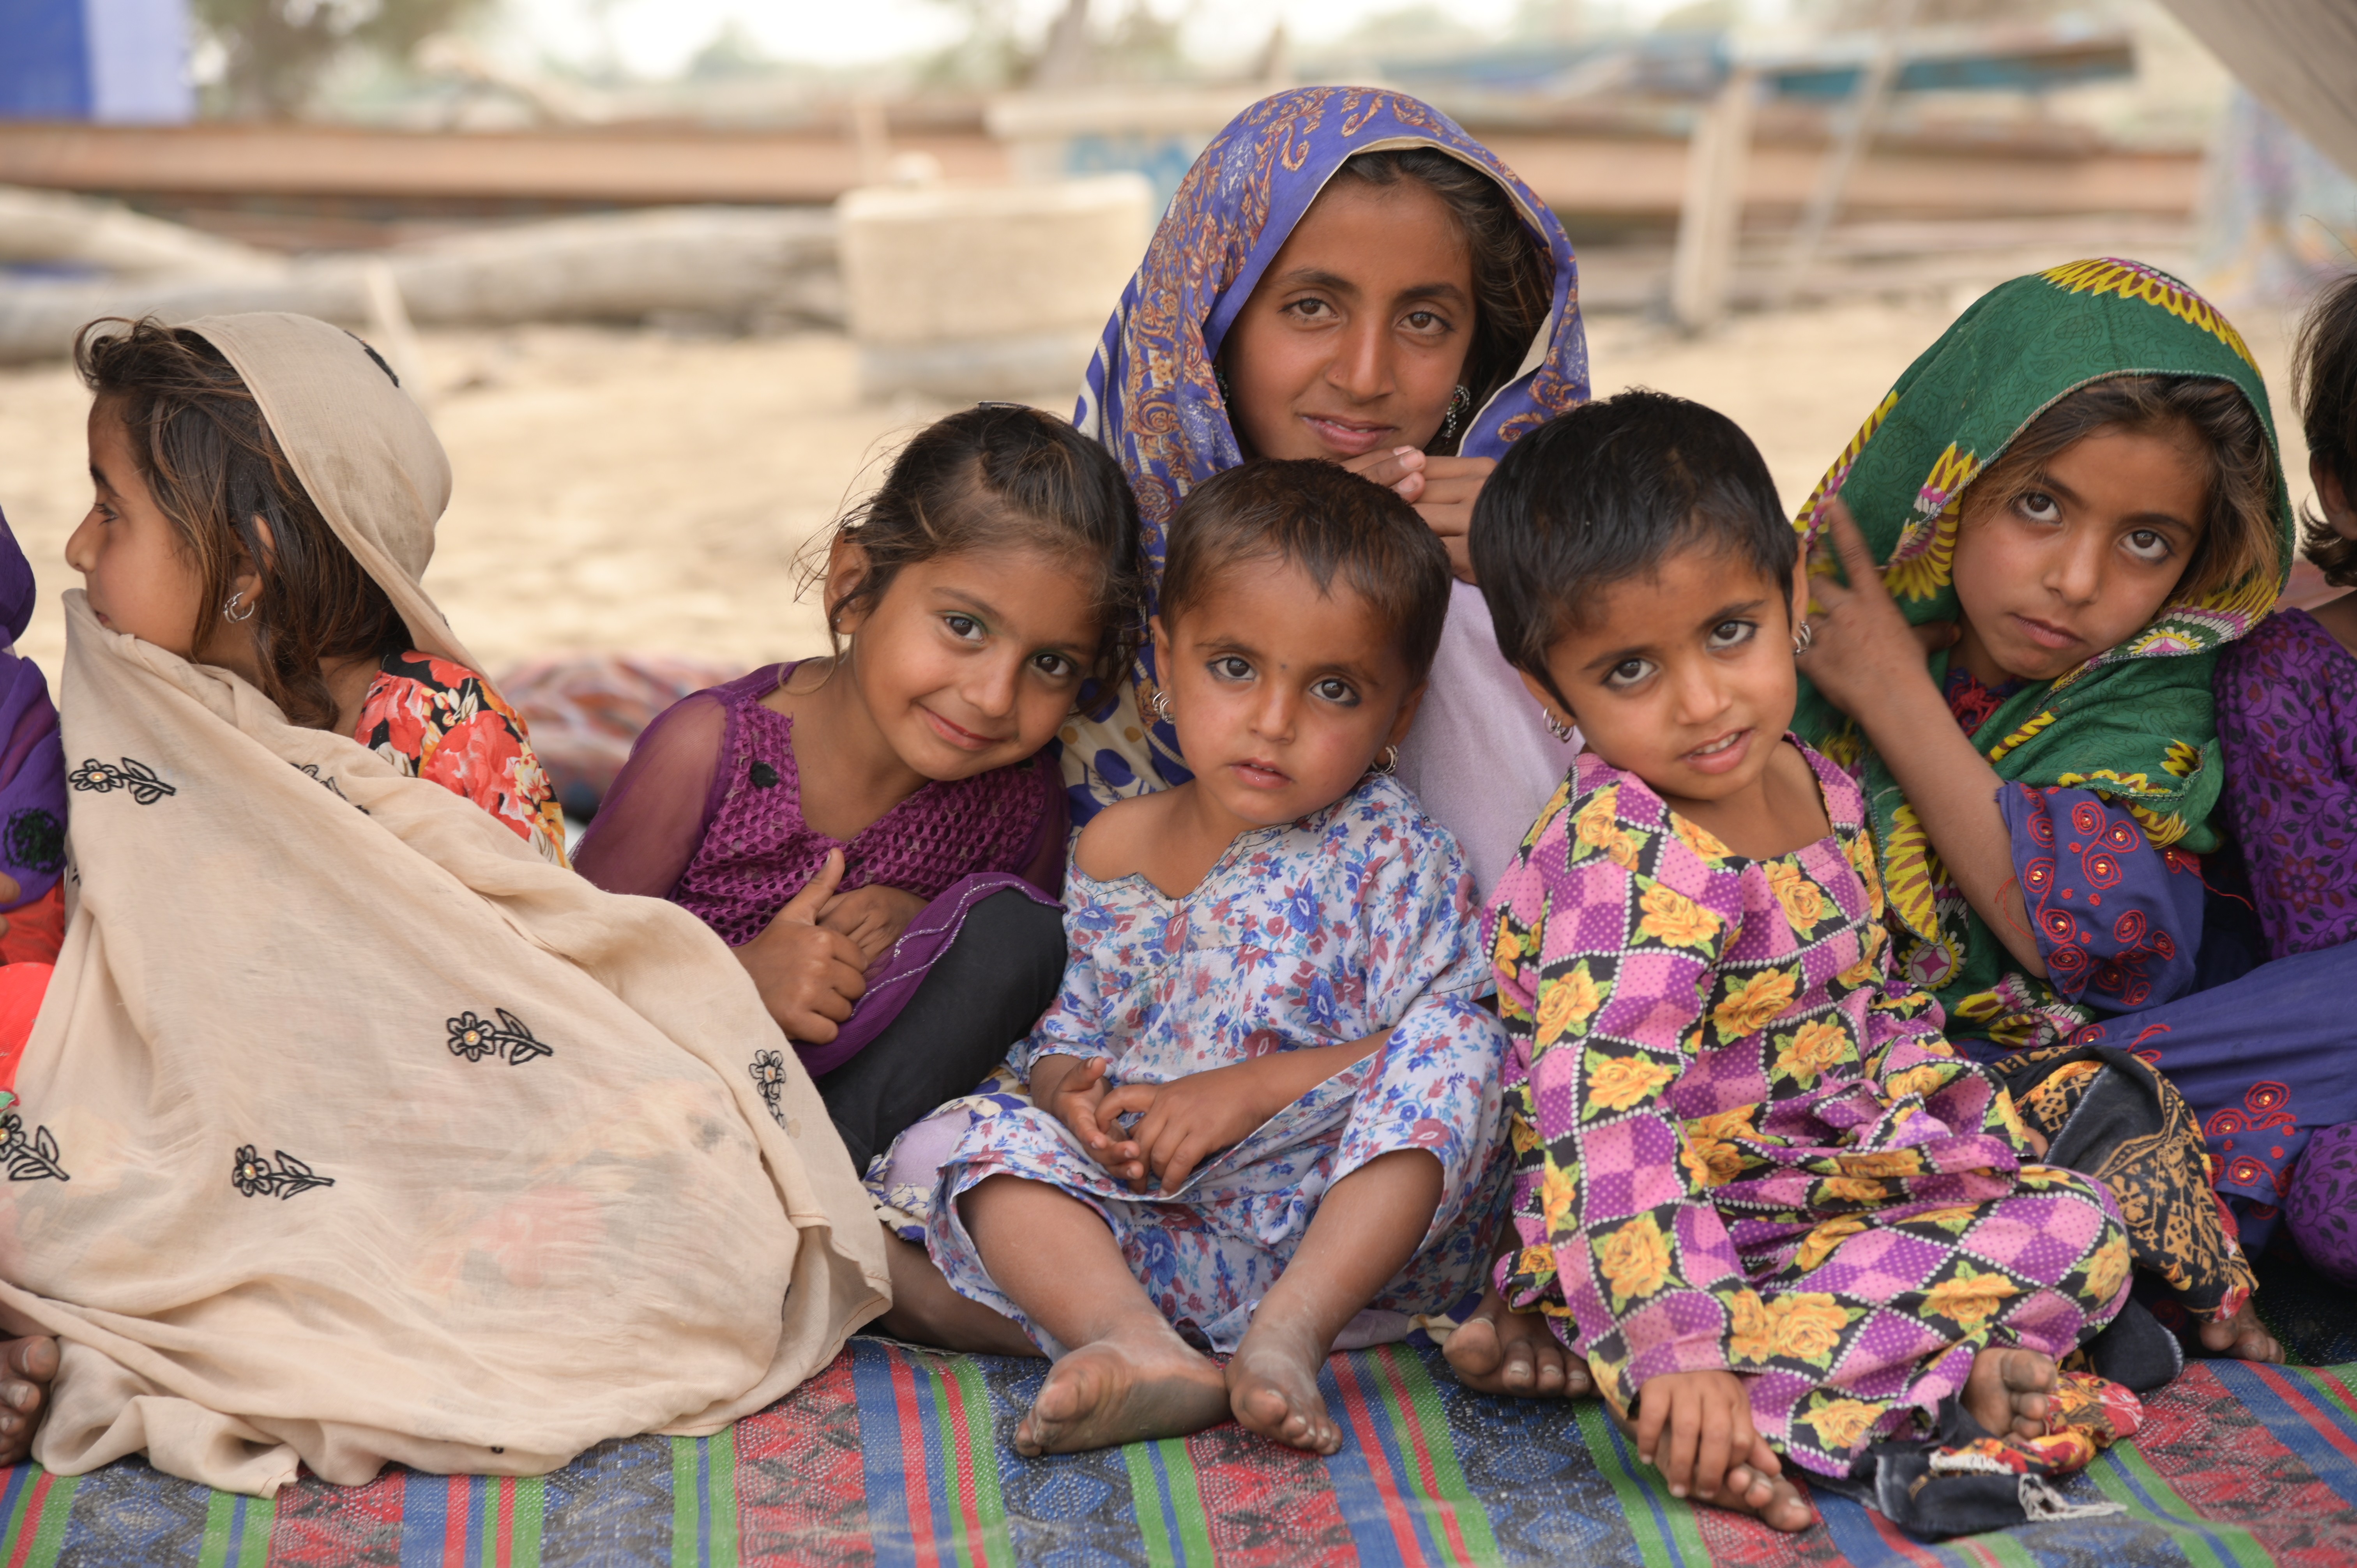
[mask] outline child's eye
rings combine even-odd
[[[1313,694],[1325,701],[1346,706],[1355,706],[1358,701],[1358,693],[1344,680],[1329,677],[1315,682],[1311,688]]]
[[[1432,311],[1417,311],[1410,314],[1405,320],[1405,324],[1412,330],[1420,334],[1435,333],[1448,330],[1450,323]]]
[[[2051,495],[2033,490],[2023,494],[2015,502],[2016,509],[2027,519],[2040,522],[2054,522],[2060,521],[2060,505]]]
[[[2158,532],[2150,530],[2134,530],[2126,538],[2125,542],[2129,553],[2136,559],[2150,564],[2157,564],[2167,560],[2172,552],[2169,540]]]
[[[1305,320],[1318,319],[1323,315],[1331,315],[1331,306],[1325,301],[1312,296],[1293,302],[1284,308]]]
[[[1758,628],[1755,623],[1738,619],[1730,619],[1719,623],[1712,628],[1707,645],[1712,650],[1722,650],[1739,646],[1748,641],[1756,634]]]
[[[976,639],[985,635],[985,628],[977,618],[969,615],[952,613],[943,617],[943,623],[953,636],[965,639]]]
[[[1053,681],[1061,682],[1069,680],[1078,674],[1078,667],[1068,658],[1058,653],[1047,652],[1035,656],[1033,667]]]
[[[1653,667],[1649,660],[1629,659],[1616,665],[1607,673],[1604,683],[1609,688],[1625,689],[1637,684],[1652,672]]]
[[[1208,668],[1214,677],[1225,681],[1242,681],[1250,679],[1254,671],[1248,660],[1239,656],[1226,656],[1211,661]]]

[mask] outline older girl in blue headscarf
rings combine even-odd
[[[1553,214],[1512,173],[1446,116],[1411,97],[1365,89],[1320,86],[1270,96],[1235,119],[1191,166],[1104,333],[1074,419],[1114,451],[1138,495],[1146,564],[1158,583],[1166,526],[1179,499],[1200,481],[1251,456],[1329,459],[1398,490],[1444,540],[1458,577],[1438,659],[1396,768],[1434,818],[1456,835],[1485,891],[1559,782],[1571,753],[1501,657],[1463,546],[1474,499],[1497,457],[1517,435],[1587,398],[1587,360],[1571,246]],[[1134,683],[1064,730],[1063,758],[1076,823],[1113,800],[1188,779],[1171,726],[1157,714],[1160,691],[1149,653],[1139,656]]]

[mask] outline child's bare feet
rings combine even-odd
[[[2256,1315],[2255,1303],[2248,1302],[2231,1317],[2223,1320],[2201,1322],[2198,1334],[2204,1348],[2216,1354],[2261,1363],[2282,1363],[2285,1352]]]
[[[1228,1387],[1220,1369],[1190,1348],[1165,1325],[1157,1331],[1123,1328],[1073,1350],[1057,1362],[1016,1434],[1016,1448],[1026,1455],[1079,1451],[1189,1434],[1211,1426],[1228,1415]]]
[[[18,1464],[26,1457],[46,1404],[48,1388],[59,1369],[59,1354],[56,1339],[47,1335],[11,1339],[0,1347],[0,1466]]]
[[[1225,1370],[1230,1410],[1239,1423],[1265,1438],[1329,1456],[1340,1450],[1342,1432],[1326,1407],[1316,1383],[1328,1350],[1312,1327],[1272,1322],[1265,1313],[1257,1316]]]
[[[1588,1371],[1555,1337],[1541,1315],[1512,1311],[1493,1286],[1487,1288],[1473,1316],[1448,1335],[1442,1353],[1460,1383],[1478,1391],[1529,1397],[1585,1397],[1596,1391]]]
[[[1963,1406],[1987,1432],[1997,1437],[2017,1436],[2028,1438],[2045,1436],[2056,1369],[2054,1361],[2039,1352],[2017,1348],[1987,1348],[1977,1353],[1962,1396]]]
[[[1778,1461],[1762,1438],[1756,1441],[1749,1462],[1730,1465],[1716,1495],[1698,1496],[1699,1501],[1731,1511],[1755,1516],[1780,1532],[1794,1533],[1809,1530],[1817,1520],[1805,1493],[1793,1480],[1768,1467]]]

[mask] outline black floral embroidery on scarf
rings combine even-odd
[[[165,797],[177,794],[177,788],[166,782],[147,765],[124,757],[117,767],[94,758],[87,759],[69,776],[69,782],[75,790],[102,793],[128,789],[137,805],[151,805]]]
[[[334,1179],[316,1174],[307,1164],[282,1150],[274,1152],[275,1165],[259,1155],[254,1145],[241,1145],[236,1155],[231,1179],[240,1194],[249,1197],[266,1194],[285,1199],[304,1191],[335,1185]]]
[[[469,1010],[447,1021],[449,1050],[471,1062],[479,1061],[489,1055],[494,1055],[517,1066],[541,1056],[553,1055],[553,1048],[537,1040],[526,1025],[507,1010],[494,1008],[500,1025],[492,1026]]]
[[[13,1108],[0,1112],[0,1166],[5,1166],[11,1182],[44,1179],[70,1180],[59,1163],[59,1149],[54,1137],[47,1126],[38,1126],[30,1139],[26,1136],[20,1113]]]
[[[58,817],[44,808],[24,808],[11,813],[0,836],[0,852],[12,865],[43,875],[58,872],[64,863],[66,828]]]
[[[773,1120],[783,1129],[787,1121],[780,1103],[787,1073],[782,1052],[766,1049],[758,1052],[748,1066],[748,1070]]]
[[[294,764],[297,770],[317,781],[339,799],[352,806],[363,814],[370,814],[365,807],[350,800],[335,779],[322,774],[317,765]]]

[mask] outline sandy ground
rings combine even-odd
[[[585,650],[677,653],[741,666],[817,650],[823,632],[800,589],[799,560],[896,439],[946,408],[913,399],[864,403],[856,396],[852,348],[839,337],[696,341],[648,333],[550,328],[425,337],[433,418],[451,455],[456,488],[427,585],[473,651],[494,673],[533,657]],[[1691,341],[1632,316],[1591,321],[1591,357],[1598,395],[1640,383],[1709,402],[1743,424],[1760,444],[1789,508],[1798,503],[1897,374],[1944,328],[1952,312],[1926,306],[1866,303],[1738,318],[1715,337]],[[43,602],[22,648],[55,675],[63,646],[58,593],[78,581],[62,562],[63,543],[90,502],[83,433],[87,399],[66,366],[0,371],[0,503],[39,574]],[[2284,322],[2243,321],[2280,408],[2286,407]],[[2289,430],[2295,500],[2306,496],[2305,456]]]

